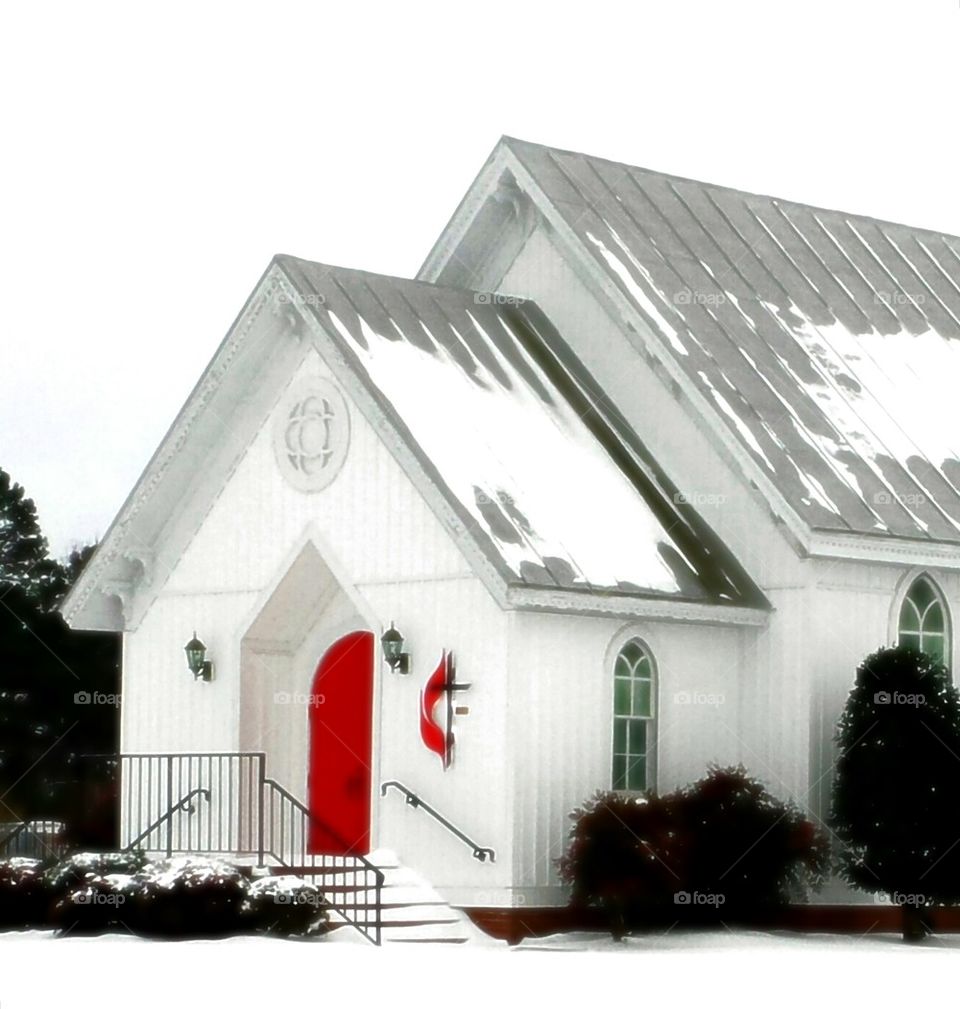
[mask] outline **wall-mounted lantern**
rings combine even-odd
[[[404,638],[391,621],[390,627],[382,634],[381,642],[384,658],[393,672],[404,674],[409,673],[410,663],[410,653],[402,651]]]
[[[185,649],[188,667],[196,679],[202,679],[209,682],[212,677],[212,662],[205,660],[206,648],[203,642],[198,639],[195,630],[192,639],[186,644]]]

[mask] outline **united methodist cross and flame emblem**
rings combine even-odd
[[[452,762],[454,742],[452,727],[453,715],[453,696],[456,691],[468,689],[470,685],[455,683],[456,672],[453,654],[444,650],[438,665],[422,688],[420,700],[420,729],[422,741],[426,747],[440,757],[445,771]]]

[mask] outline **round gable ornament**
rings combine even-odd
[[[346,403],[338,388],[329,380],[317,377],[302,381],[291,388],[283,398],[275,421],[274,446],[277,463],[286,480],[298,490],[309,492],[322,490],[330,484],[339,472],[346,457],[349,441],[349,416]]]

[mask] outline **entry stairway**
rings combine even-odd
[[[377,850],[365,858],[383,874],[379,889],[354,880],[354,872],[340,873],[324,867],[272,865],[260,870],[258,874],[293,875],[315,883],[328,898],[337,895],[332,905],[339,914],[340,922],[330,919],[334,927],[356,922],[372,927],[379,908],[379,929],[382,943],[461,944],[471,941],[491,941],[469,919],[462,911],[454,908],[424,879],[409,867],[402,865],[393,851]]]
[[[331,925],[346,924],[372,943],[391,942],[458,944],[487,937],[461,912],[451,907],[426,880],[400,862],[392,852],[381,850],[368,855],[316,853],[310,836],[317,832],[329,847],[347,853],[353,847],[277,781],[266,776],[264,753],[121,754],[122,808],[125,814],[126,847],[169,854],[217,854],[248,867],[253,874],[296,876],[315,884],[329,907]],[[403,783],[389,780],[381,785],[382,796],[392,789],[401,794],[408,806],[421,810],[470,849],[478,862],[495,862],[495,851],[479,845]]]

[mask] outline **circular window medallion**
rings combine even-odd
[[[345,400],[333,383],[323,378],[315,378],[297,384],[289,390],[282,401],[275,423],[274,446],[277,462],[284,476],[291,485],[302,491],[318,491],[329,485],[338,473],[345,459],[349,442],[349,417]]]

